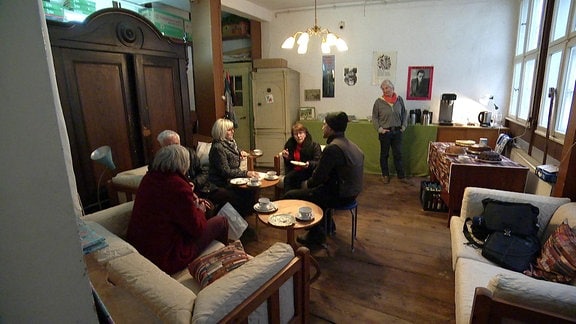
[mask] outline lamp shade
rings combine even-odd
[[[91,159],[101,164],[103,164],[107,168],[113,171],[116,167],[113,161],[112,154],[112,152],[110,146],[101,146],[92,152],[90,156]]]

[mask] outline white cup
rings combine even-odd
[[[274,178],[276,175],[277,174],[276,171],[267,171],[267,173],[266,173],[268,178]]]
[[[262,150],[260,149],[254,149],[253,152],[255,155],[260,155],[262,154]]]
[[[255,177],[251,178],[250,179],[250,183],[253,187],[254,186],[258,185],[259,181],[259,178]]]
[[[312,215],[312,211],[311,207],[303,206],[305,207],[300,207],[299,210],[300,218],[304,220],[308,220],[311,219]]]
[[[264,209],[268,209],[270,203],[270,199],[265,197],[261,197],[263,198],[259,198],[258,200],[260,207],[262,207]]]

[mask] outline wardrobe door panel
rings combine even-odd
[[[106,182],[113,174],[107,171],[101,180],[100,178],[105,166],[90,160],[90,153],[95,149],[104,145],[109,145],[112,149],[113,159],[117,168],[121,170],[132,168],[138,158],[134,144],[130,142],[134,137],[133,121],[135,109],[130,95],[132,87],[127,69],[126,56],[122,54],[106,53],[98,53],[80,50],[62,50],[66,78],[66,86],[69,90],[66,98],[61,98],[69,132],[70,141],[75,149],[72,150],[75,171],[79,190],[86,190],[80,194],[83,199],[83,205],[88,206],[97,202],[87,198],[97,196],[97,185],[100,180],[102,190]]]
[[[159,148],[159,144],[156,139],[157,135],[162,131],[166,129],[170,129],[179,133],[184,143],[184,118],[182,98],[180,84],[179,68],[177,59],[152,56],[142,56],[138,55],[136,58],[136,68],[138,95],[139,100],[141,129],[146,149],[146,157],[149,161],[153,158],[154,154]]]

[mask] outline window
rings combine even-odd
[[[537,119],[537,132],[544,133],[550,124],[550,135],[560,141],[563,141],[568,122],[576,78],[576,0],[556,0],[554,9],[549,41],[541,99],[539,103],[533,103],[538,58],[541,52],[540,35],[543,29],[545,4],[545,0],[522,0],[520,4],[519,22],[512,84],[510,105],[508,111],[508,118],[524,125],[532,118]],[[556,89],[555,101],[551,108],[550,88]],[[530,109],[535,106],[539,109]],[[534,112],[538,110],[538,116]]]

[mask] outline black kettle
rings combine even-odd
[[[491,124],[492,117],[492,113],[488,111],[481,111],[478,116],[478,120],[480,124],[480,126],[487,127],[489,127]]]

